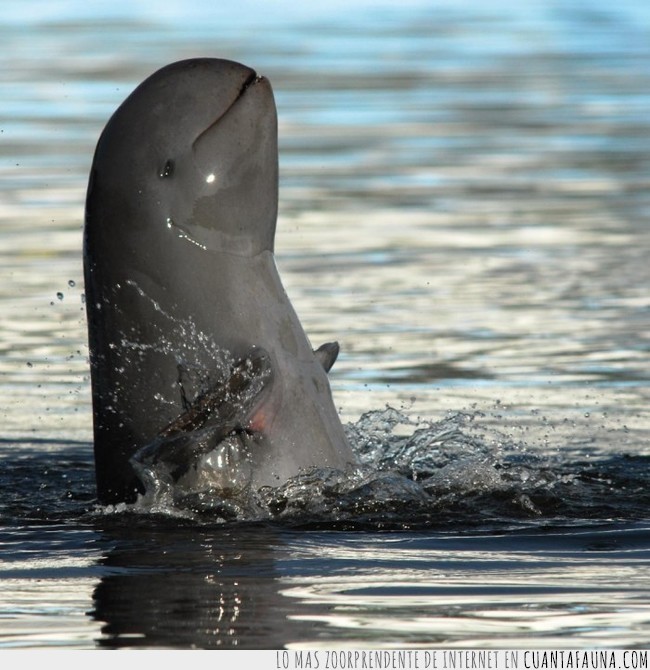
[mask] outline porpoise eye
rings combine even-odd
[[[167,160],[163,168],[159,172],[159,177],[164,178],[172,176],[174,169],[174,164],[172,160]]]

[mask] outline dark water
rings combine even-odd
[[[3,4],[0,30],[5,58],[0,109],[0,382],[2,393],[0,448],[0,647],[110,648],[115,647],[644,647],[650,643],[650,456],[649,446],[650,254],[650,12],[642,2],[491,3],[463,2],[330,2],[319,8],[245,1],[189,8],[183,3],[9,2]],[[83,198],[94,145],[106,119],[138,82],[168,61],[201,55],[238,59],[268,76],[274,86],[280,122],[281,206],[276,251],[283,281],[313,343],[339,339],[343,351],[331,375],[334,396],[363,466],[347,474],[320,471],[238,501],[191,500],[181,507],[99,508],[95,500],[81,253]]]

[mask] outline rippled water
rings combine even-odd
[[[650,245],[650,10],[641,2],[598,3],[330,2],[320,7],[241,0],[208,8],[177,2],[9,2],[3,4],[0,28],[5,57],[0,110],[0,382],[3,401],[0,440],[0,647],[486,647],[642,647],[650,642],[650,457],[649,453]],[[95,142],[107,118],[138,82],[167,62],[200,54],[240,60],[268,76],[274,86],[280,122],[281,202],[276,254],[283,281],[313,343],[339,339],[342,352],[331,374],[334,396],[364,467],[346,477],[319,471],[226,509],[202,500],[188,510],[102,509],[95,504],[90,402],[81,262],[83,199]]]

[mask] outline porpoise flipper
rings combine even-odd
[[[326,372],[330,371],[337,359],[340,349],[338,341],[325,343],[313,351],[318,361],[319,361]]]
[[[233,365],[227,378],[198,396],[180,415],[161,430],[154,440],[136,452],[131,459],[131,463],[147,491],[173,485],[180,478],[203,456],[214,449],[229,436],[240,436],[242,443],[247,442],[248,423],[271,385],[273,371],[269,354],[261,347],[254,347],[248,354]]]

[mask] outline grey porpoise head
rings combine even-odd
[[[305,468],[316,466],[342,469],[355,460],[334,405],[326,372],[337,355],[330,344],[314,352],[282,285],[273,256],[278,200],[277,116],[270,83],[242,64],[219,59],[194,59],[170,64],[150,76],[128,97],[109,120],[97,144],[88,187],[84,236],[84,264],[93,404],[95,465],[99,500],[104,503],[131,502],[144,487],[138,463],[162,460],[174,477],[188,468],[182,460],[207,454],[216,444],[238,441],[246,455],[246,486],[279,485]]]

